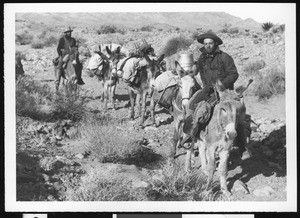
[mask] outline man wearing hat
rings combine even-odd
[[[223,86],[227,89],[233,90],[235,81],[237,80],[239,75],[233,59],[230,55],[220,50],[219,45],[223,44],[223,41],[216,35],[212,33],[207,33],[200,35],[197,39],[198,42],[204,45],[200,50],[202,54],[200,56],[198,60],[198,69],[203,85],[203,89],[197,91],[193,96],[189,102],[186,108],[186,122],[185,120],[183,131],[190,137],[198,131],[199,126],[199,122],[193,124],[193,115],[196,108],[196,104],[202,101],[206,101],[210,98],[214,90],[212,88],[216,83],[218,79],[222,82]],[[242,159],[246,159],[250,157],[250,155],[246,149],[244,145],[240,145],[239,149],[241,154]],[[184,141],[188,141],[190,139],[185,137]]]
[[[62,73],[67,61],[68,61],[70,51],[71,52],[71,47],[77,47],[76,42],[76,40],[72,37],[71,37],[73,29],[72,31],[71,27],[66,27],[63,32],[64,34],[59,40],[57,48],[57,52],[59,56],[59,61],[58,65],[59,73],[60,75]],[[81,85],[85,84],[82,79],[80,74],[79,76],[78,74],[78,84]],[[59,83],[59,75],[54,75],[56,76],[56,80],[55,83]]]

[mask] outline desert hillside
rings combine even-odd
[[[128,97],[126,84],[120,79],[116,89],[116,110],[112,110],[112,104],[106,112],[101,98],[99,81],[85,73],[85,68],[90,58],[92,46],[107,43],[115,43],[130,49],[134,43],[141,43],[142,38],[152,45],[157,55],[166,54],[165,60],[170,69],[180,53],[192,53],[195,60],[199,57],[201,45],[195,40],[199,34],[212,30],[225,42],[219,48],[232,56],[238,69],[239,75],[236,85],[245,84],[250,78],[254,81],[244,95],[247,112],[252,117],[250,142],[247,146],[252,153],[252,158],[244,161],[238,158],[234,148],[229,163],[228,186],[232,194],[232,201],[286,201],[286,150],[285,95],[285,36],[284,25],[260,24],[251,19],[243,20],[225,13],[196,13],[22,13],[16,14],[15,32],[16,55],[21,61],[26,75],[16,80],[17,180],[17,201],[224,201],[220,192],[217,173],[214,179],[215,183],[209,190],[204,189],[205,177],[199,168],[199,158],[193,158],[193,170],[188,174],[184,172],[184,154],[173,162],[169,158],[172,141],[174,124],[172,116],[166,109],[156,107],[156,118],[157,126],[151,126],[148,111],[145,129],[139,126],[140,119],[137,112],[134,120],[128,120]],[[83,79],[86,85],[80,86],[79,96],[64,94],[63,87],[60,87],[61,94],[54,94],[54,75],[52,59],[57,56],[56,47],[63,28],[69,25],[75,28],[72,35],[79,43],[80,59],[83,64]]]
[[[210,29],[215,31],[222,29],[226,25],[232,25],[232,27],[237,27],[243,29],[259,30],[261,24],[249,18],[244,20],[240,18],[231,15],[224,12],[163,12],[129,13],[131,12],[115,13],[108,12],[106,13],[16,13],[16,20],[20,21],[35,22],[37,21],[48,25],[57,26],[70,25],[82,27],[97,27],[106,24],[115,25],[121,28],[139,28],[148,25],[158,25],[170,28],[178,28],[192,30],[200,28],[208,30]]]

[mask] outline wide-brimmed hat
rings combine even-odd
[[[63,32],[65,33],[68,32],[72,32],[74,30],[69,26],[65,28]]]
[[[197,40],[199,43],[204,44],[204,39],[207,39],[208,38],[212,39],[219,45],[223,44],[223,41],[216,35],[212,33],[205,33],[200,35],[199,35],[197,39]]]

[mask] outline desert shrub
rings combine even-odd
[[[283,32],[285,31],[285,24],[281,24],[280,26],[279,24],[279,27],[282,33]]]
[[[198,170],[193,170],[188,173],[184,171],[184,167],[180,164],[176,165],[171,163],[171,161],[168,161],[162,165],[161,175],[152,177],[149,181],[150,184],[146,191],[149,200],[170,201],[175,201],[198,200],[196,201],[211,200],[213,195],[205,191],[205,183],[206,181],[204,176],[200,174]]]
[[[151,25],[146,25],[140,28],[141,31],[150,32],[154,29],[153,28]]]
[[[235,34],[239,33],[239,28],[237,27],[233,27],[235,28],[230,28],[229,30],[229,34]]]
[[[100,34],[98,35],[103,34],[116,33],[117,31],[117,27],[113,25],[102,25],[98,31],[97,29],[97,34]]]
[[[15,53],[15,60],[18,61],[22,60],[26,60],[26,55],[20,51],[17,50]]]
[[[274,67],[267,72],[263,75],[259,81],[258,88],[255,93],[256,97],[257,95],[261,101],[263,99],[267,99],[275,95],[284,94],[285,92],[285,73],[284,68],[280,68]]]
[[[192,40],[185,37],[186,36],[179,35],[181,36],[177,36],[169,38],[166,43],[162,50],[161,54],[165,54],[166,57],[170,56],[180,51],[181,50],[187,49],[192,43],[193,42]]]
[[[47,84],[43,85],[32,79],[32,77],[28,76],[22,76],[24,77],[19,77],[16,82],[16,111],[17,115],[25,116],[29,116],[33,118],[39,117],[41,115],[40,106],[41,105],[46,104],[51,100],[53,96],[52,95],[51,89]]]
[[[271,28],[270,29],[270,30],[273,34],[282,33],[285,31],[285,25],[284,24],[282,25],[275,25]]]
[[[41,34],[36,37],[36,39],[34,39],[31,45],[31,47],[36,49],[40,49],[44,47],[49,47],[57,44],[58,40],[57,37],[53,36],[54,35],[49,34],[49,31],[45,31],[45,29]]]
[[[100,162],[111,162],[116,163],[135,164],[141,166],[146,163],[154,161],[158,157],[148,149],[141,146],[142,138],[138,135],[134,133],[122,131],[117,129],[116,126],[117,124],[111,121],[105,124],[93,121],[82,126],[80,131],[83,138],[87,139],[85,146],[95,155]]]
[[[261,60],[255,60],[257,61],[252,61],[247,64],[243,67],[243,71],[248,75],[246,76],[255,76],[257,75],[259,70],[263,69],[266,65],[265,61]]]
[[[79,185],[74,187],[71,186],[67,187],[66,196],[66,200],[75,201],[137,201],[146,200],[146,197],[142,190],[133,189],[131,184],[128,180],[123,178],[119,178],[116,176],[107,176],[105,177],[94,171],[83,177],[82,177],[81,181]]]
[[[75,37],[77,41],[77,45],[82,46],[87,46],[87,45],[86,42],[87,44],[87,39],[80,37]]]
[[[192,38],[193,40],[197,40],[197,39],[199,35],[199,33],[197,32],[193,32],[192,34]]]
[[[263,23],[261,26],[264,32],[265,31],[266,32],[270,30],[274,25],[274,24],[270,22],[265,22],[267,23]]]
[[[222,29],[219,31],[222,33],[229,33],[229,30],[231,26],[231,24],[224,24]]]
[[[69,119],[73,121],[77,121],[81,120],[85,116],[87,109],[86,110],[86,105],[88,102],[87,97],[83,97],[86,95],[79,96],[77,93],[73,92],[62,92],[57,94],[57,95],[52,103],[53,113],[54,118],[59,119]]]
[[[37,49],[42,49],[44,47],[44,43],[41,41],[36,41],[32,43],[31,46],[32,48]]]
[[[25,30],[24,32],[17,34],[15,34],[15,42],[20,45],[24,45],[31,44],[32,41],[34,37],[28,33],[29,32]]]

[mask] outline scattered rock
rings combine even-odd
[[[70,139],[71,138],[77,137],[76,136],[78,133],[78,129],[75,127],[73,126],[69,128],[66,133]]]
[[[74,156],[79,159],[83,159],[84,158],[84,154],[80,153]]]
[[[250,192],[246,184],[244,183],[240,180],[236,180],[233,185],[232,190],[237,191],[242,191],[246,194],[249,194]]]
[[[270,197],[273,192],[275,192],[271,187],[267,186],[264,186],[266,187],[260,189],[256,189],[253,191],[253,195],[260,197]]]
[[[156,131],[159,129],[157,128],[158,127],[148,126],[144,128],[145,131],[154,130],[152,131]]]

